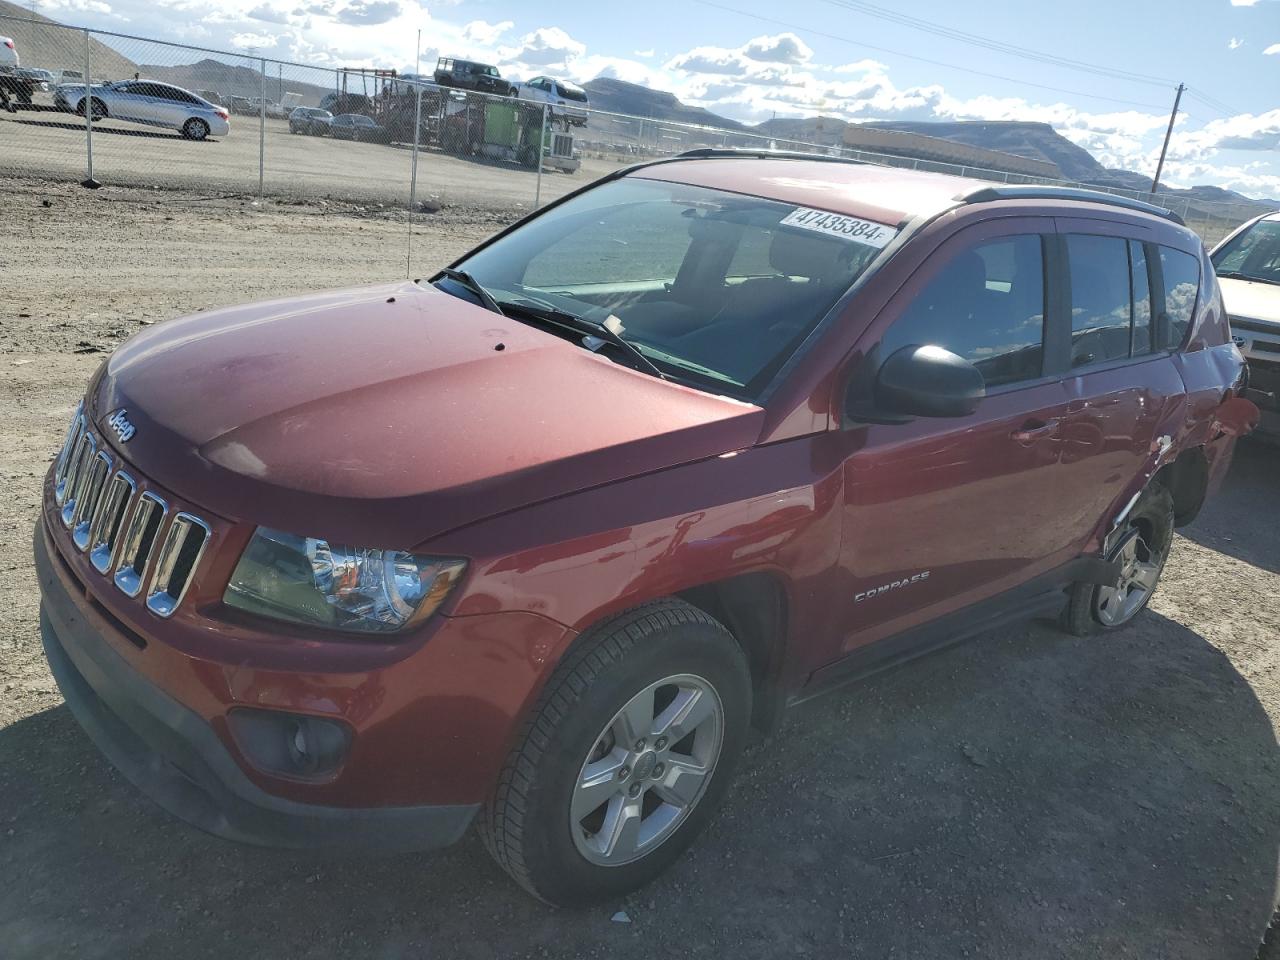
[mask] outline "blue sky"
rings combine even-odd
[[[416,32],[422,29],[424,65],[440,53],[489,59],[517,80],[548,72],[583,81],[602,74],[645,83],[746,123],[778,116],[832,115],[846,119],[1043,120],[1106,164],[1152,173],[1177,81],[1188,83],[1165,177],[1173,185],[1218,184],[1255,196],[1280,197],[1280,0],[1075,0],[1070,18],[1024,0],[991,0],[963,5],[932,0],[667,0],[607,4],[592,0],[449,0],[419,4],[405,0],[38,0],[39,12],[67,22],[323,65],[412,66]],[[916,18],[945,32],[958,30],[1035,54],[1048,54],[1107,68],[1108,76],[1016,55],[894,21],[895,14]]]

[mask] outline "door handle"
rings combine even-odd
[[[1053,418],[1046,421],[1036,420],[1029,421],[1020,428],[1011,432],[1010,437],[1017,442],[1025,445],[1030,444],[1042,437],[1047,436],[1056,431],[1060,422],[1057,418]]]

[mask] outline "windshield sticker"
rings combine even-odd
[[[781,226],[790,226],[822,233],[870,246],[879,249],[887,245],[897,233],[895,229],[885,225],[853,217],[810,208],[798,207],[779,222]]]

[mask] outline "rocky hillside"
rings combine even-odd
[[[139,70],[145,76],[192,90],[216,91],[221,97],[240,96],[254,98],[262,95],[262,75],[256,67],[228,63],[212,59],[204,59],[195,63],[172,66],[151,64],[142,65]],[[315,105],[327,93],[333,92],[333,87],[321,84],[330,84],[334,75],[331,71],[305,70],[306,80],[297,79],[297,70],[278,70],[277,65],[268,63],[267,68],[266,95],[269,100],[282,101],[287,93],[299,94],[303,105]],[[357,78],[349,88],[360,93],[359,82]],[[369,92],[375,92],[373,81],[369,80]]]
[[[612,78],[600,77],[585,84],[592,107],[599,110],[667,121],[714,126],[718,128],[733,130],[747,129],[743,124],[720,116],[702,108],[684,104],[672,94]]]

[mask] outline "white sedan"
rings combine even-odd
[[[91,85],[87,99],[94,120],[111,118],[178,130],[188,139],[202,140],[209,136],[227,136],[230,128],[227,110],[179,87],[143,79]],[[56,87],[54,95],[55,105],[60,109],[84,115],[87,91],[83,84],[67,84]]]
[[[575,125],[582,126],[587,123],[589,106],[588,96],[583,88],[571,82],[541,75],[519,85],[518,94],[520,99],[549,104],[551,117],[563,119]]]

